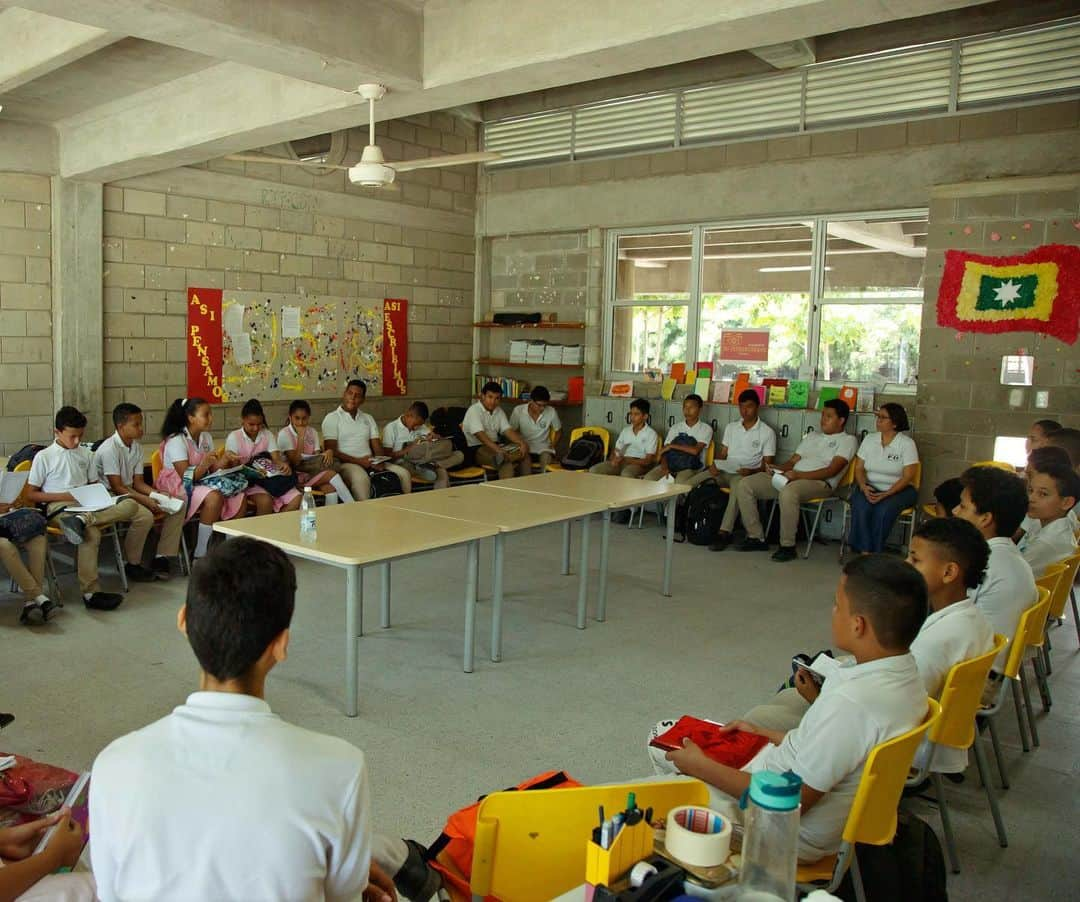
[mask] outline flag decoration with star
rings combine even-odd
[[[946,250],[944,271],[938,296],[937,319],[939,325],[951,327],[961,331],[993,333],[1016,331],[1032,331],[1051,335],[1069,344],[1075,343],[1080,332],[1080,246],[1046,245],[1020,256],[1004,257],[988,257],[955,250]]]

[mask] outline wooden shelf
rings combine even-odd
[[[503,366],[507,367],[528,368],[540,368],[579,369],[584,369],[584,364],[579,365],[531,363],[525,363],[513,362],[503,359],[482,358],[473,362],[478,365]]]
[[[583,322],[554,322],[556,323],[545,322],[529,324],[506,324],[490,322],[474,322],[474,328],[485,328],[489,329],[496,328],[525,329],[584,329],[587,325]]]

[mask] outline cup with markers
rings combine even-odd
[[[607,817],[603,805],[598,810],[598,825],[593,828],[587,850],[586,872],[587,898],[591,898],[593,889],[598,886],[611,887],[616,883],[627,878],[634,865],[652,854],[654,846],[651,808],[644,811],[637,806],[635,793],[629,792],[626,809]]]

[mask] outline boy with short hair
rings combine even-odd
[[[713,440],[713,430],[711,426],[700,419],[704,401],[698,394],[688,394],[681,405],[685,421],[670,428],[668,435],[672,440],[661,447],[658,454],[659,463],[645,474],[645,480],[656,481],[669,475],[671,471],[669,456],[670,452],[678,452],[698,458],[699,464],[698,468],[686,467],[678,470],[675,476],[675,481],[680,484],[695,485],[710,477],[709,470],[704,466],[707,450]],[[684,435],[692,439],[692,444],[683,443],[675,444],[679,437]]]
[[[373,464],[372,456],[383,456],[380,433],[373,417],[360,409],[366,400],[366,385],[362,380],[353,379],[348,382],[340,406],[323,417],[322,428],[324,444],[339,464],[339,471],[352,497],[357,501],[369,500],[372,491],[369,470],[377,471],[384,468],[397,476],[403,494],[411,492],[411,480],[409,472],[395,463]]]
[[[165,512],[151,496],[152,487],[145,482],[143,471],[143,452],[138,440],[143,436],[143,414],[139,407],[130,403],[122,403],[113,408],[112,418],[116,430],[112,436],[101,443],[94,453],[94,463],[96,478],[115,496],[126,496],[136,502],[138,506],[125,537],[125,554],[129,561],[141,561],[147,538],[157,518],[161,516],[161,531],[152,567],[149,571],[139,563],[125,563],[125,571],[129,579],[143,582],[170,578],[170,559],[179,559],[181,537],[186,515],[186,500],[181,500],[182,507],[174,513]]]
[[[1046,445],[1062,448],[1068,454],[1071,465],[1080,474],[1080,429],[1068,428],[1063,428],[1047,435]]]
[[[854,664],[838,667],[825,682],[819,697],[795,728],[787,732],[769,730],[744,721],[730,722],[726,727],[764,735],[770,742],[740,770],[712,761],[689,739],[680,750],[651,755],[658,772],[677,772],[703,780],[710,787],[710,806],[737,818],[737,801],[750,784],[750,775],[758,770],[792,771],[803,780],[798,855],[800,861],[814,861],[837,851],[867,756],[874,747],[919,725],[927,714],[927,697],[910,647],[924,619],[927,603],[926,582],[912,566],[887,555],[873,554],[852,560],[845,566],[836,593],[832,616],[833,643],[854,656]]]
[[[426,465],[417,465],[406,458],[409,447],[419,442],[435,441],[439,438],[426,424],[429,414],[428,406],[422,401],[416,401],[411,404],[403,415],[385,424],[382,435],[382,443],[385,451],[401,466],[409,471],[413,476],[430,480],[430,475],[424,471],[429,468],[434,474],[434,489],[448,488],[449,480],[448,469],[460,465],[464,460],[464,455],[456,450],[450,456]]]
[[[544,386],[535,386],[530,390],[528,402],[515,406],[509,418],[510,426],[526,440],[529,454],[519,462],[518,468],[520,475],[529,475],[532,471],[532,462],[538,462],[540,472],[545,472],[554,459],[556,447],[561,436],[562,424],[557,412],[551,405],[550,391]]]
[[[647,422],[650,409],[649,400],[638,398],[631,402],[629,412],[630,424],[623,429],[617,439],[608,461],[597,464],[590,468],[589,473],[604,475],[616,475],[628,478],[638,478],[644,475],[654,462],[659,444],[659,436]]]
[[[479,399],[468,408],[461,427],[468,445],[466,463],[496,468],[499,479],[509,479],[515,475],[515,465],[530,458],[528,446],[521,434],[513,428],[501,407],[502,390],[499,384],[492,381],[484,385]],[[513,445],[499,445],[501,437],[507,439]]]
[[[1061,423],[1048,419],[1041,419],[1034,422],[1031,426],[1025,441],[1026,454],[1030,455],[1033,450],[1046,446],[1049,442],[1049,436],[1062,429]]]
[[[953,477],[943,481],[933,489],[935,516],[940,517],[950,517],[955,507],[959,504],[963,488],[963,482],[957,477]]]
[[[74,407],[64,406],[57,411],[54,423],[54,442],[34,456],[28,481],[27,498],[34,504],[45,504],[49,517],[78,502],[70,490],[96,481],[93,453],[80,445],[87,422],[85,415]],[[132,498],[122,498],[114,505],[98,511],[66,514],[59,517],[59,524],[68,540],[78,546],[77,559],[78,577],[85,606],[91,609],[107,611],[116,609],[123,600],[122,594],[101,591],[98,579],[98,555],[101,537],[100,527],[131,520],[138,514],[138,505]]]
[[[1076,519],[1071,511],[1080,499],[1080,476],[1070,467],[1067,455],[1062,448],[1049,446],[1034,450],[1029,457],[1026,475],[1028,498],[1028,511],[1022,525],[1023,533],[1017,546],[1036,576],[1041,576],[1047,567],[1076,552]]]

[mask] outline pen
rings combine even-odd
[[[625,818],[622,813],[618,813],[613,817],[612,822],[613,823],[611,840],[613,844],[625,823]]]
[[[603,805],[600,805],[598,811],[599,809],[599,822],[602,827],[605,820],[605,813]]]
[[[601,840],[600,844],[602,848],[606,850],[610,848],[611,838],[611,821],[605,821],[601,828]]]

